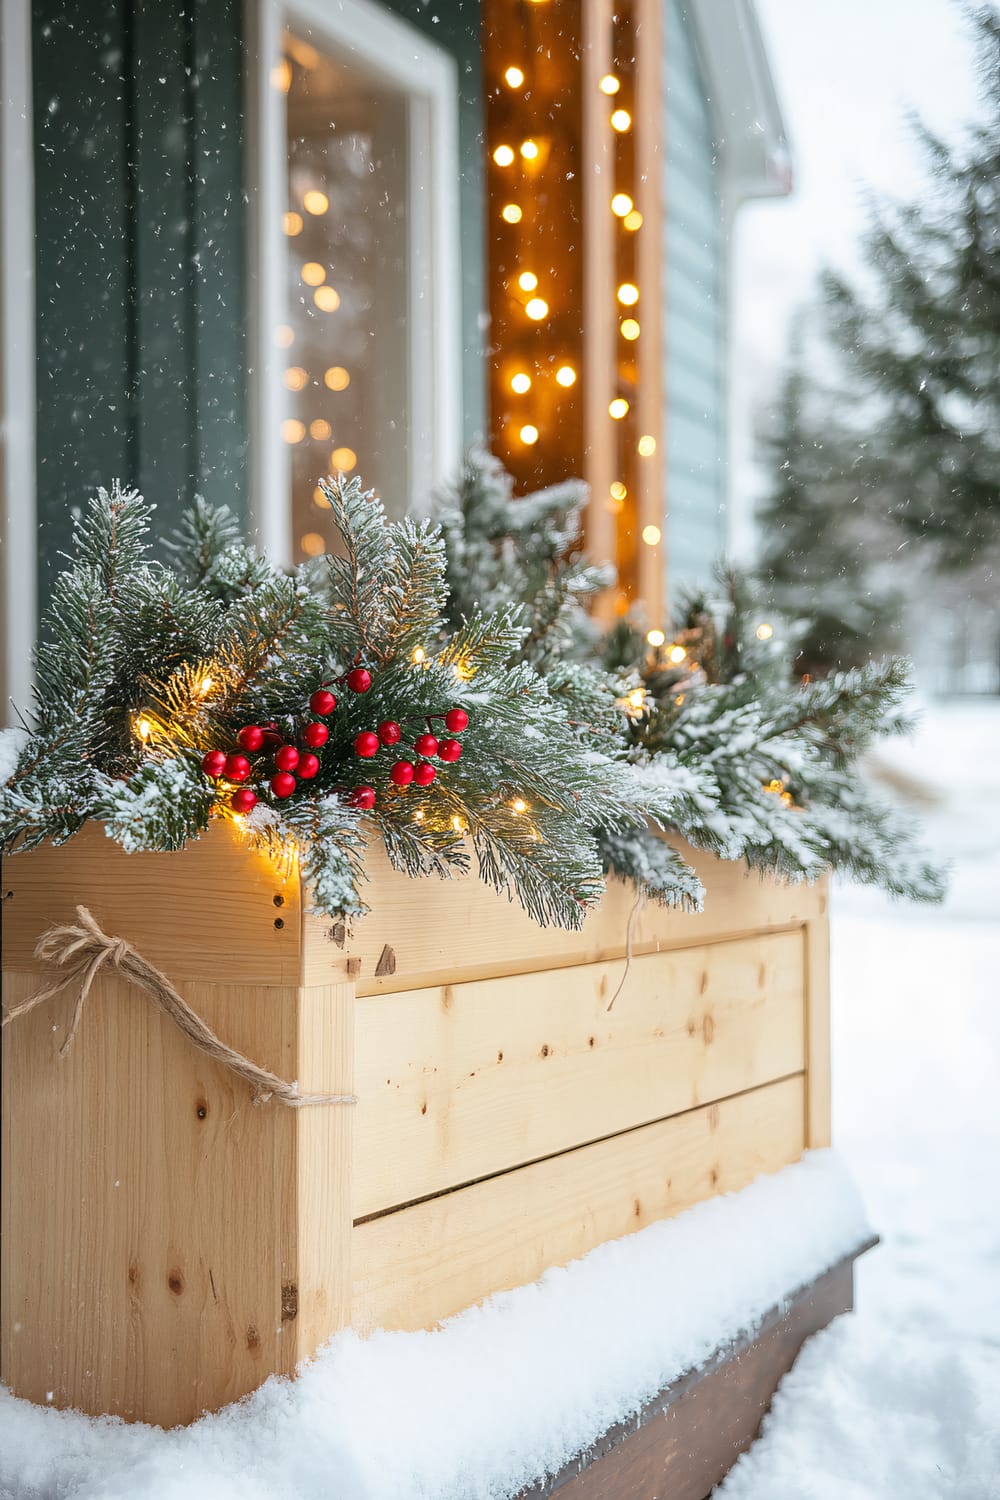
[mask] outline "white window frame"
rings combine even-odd
[[[285,309],[285,270],[287,246],[281,223],[288,205],[284,91],[272,82],[272,71],[281,62],[284,27],[337,51],[408,96],[409,248],[408,322],[410,494],[405,498],[411,513],[426,509],[432,489],[458,464],[462,438],[459,185],[458,76],[455,60],[402,19],[369,0],[250,0],[247,33],[257,44],[250,48],[252,73],[248,81],[250,248],[249,292],[252,437],[251,466],[251,511],[259,543],[277,560],[288,563],[292,554],[289,456],[280,436],[280,418],[284,409],[283,362],[273,344],[274,329],[288,321]]]
[[[28,713],[33,679],[32,654],[36,632],[38,538],[36,512],[35,438],[34,217],[30,0],[3,0],[3,33],[0,42],[0,81],[3,91],[0,121],[0,327],[3,342],[0,354],[0,558],[3,616],[0,620],[0,680],[3,684],[0,723],[18,722],[9,704]]]

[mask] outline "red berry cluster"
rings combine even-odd
[[[429,761],[434,757],[446,763],[453,763],[460,758],[462,751],[461,743],[455,738],[439,739],[432,731],[433,720],[441,718],[451,735],[460,734],[468,727],[469,717],[465,710],[455,706],[445,713],[426,716],[428,729],[413,740],[412,747],[419,759],[415,765],[410,759],[397,759],[390,768],[389,777],[395,786],[402,789],[414,784],[421,788],[429,787],[436,778],[437,770]],[[379,725],[377,731],[364,731],[355,736],[354,753],[361,759],[373,759],[382,747],[394,747],[402,741],[403,733],[400,723],[387,719]],[[354,789],[351,797],[352,805],[369,810],[374,804],[376,795],[373,787],[361,786]]]
[[[254,769],[247,755],[265,752],[272,756],[273,770],[268,786],[274,797],[284,800],[293,794],[300,780],[312,780],[321,768],[317,751],[329,740],[329,728],[318,720],[331,714],[337,706],[337,697],[325,687],[313,693],[309,701],[310,710],[318,719],[305,725],[301,734],[303,746],[299,747],[283,739],[274,722],[264,726],[248,725],[239,730],[237,740],[240,750],[229,753],[220,750],[210,751],[202,758],[202,769],[210,778],[239,783],[247,781]],[[248,814],[258,802],[258,794],[249,787],[238,786],[231,796],[229,804],[235,813]],[[355,667],[342,678],[355,693],[367,692],[371,685],[371,675],[366,668]]]

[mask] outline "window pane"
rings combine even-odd
[[[407,102],[405,94],[311,41],[286,32],[283,82],[287,89],[288,201],[285,222],[288,324],[278,332],[285,356],[285,402],[281,434],[290,454],[294,555],[300,558],[324,550],[332,540],[328,515],[316,481],[330,472],[360,473],[367,487],[376,489],[392,513],[404,514],[410,494],[408,361]]]

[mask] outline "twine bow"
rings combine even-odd
[[[71,1022],[59,1053],[64,1058],[72,1046],[91,987],[101,969],[107,966],[144,994],[169,1018],[198,1050],[250,1083],[256,1105],[273,1099],[287,1107],[357,1103],[354,1095],[302,1094],[295,1083],[289,1083],[224,1043],[184,1000],[161,971],[151,964],[124,939],[106,934],[85,906],[76,907],[78,923],[52,927],[42,935],[35,949],[35,957],[43,963],[66,970],[4,1016],[2,1027],[58,996],[67,986],[79,986]]]

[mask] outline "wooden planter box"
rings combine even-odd
[[[126,855],[92,826],[66,846],[7,859],[3,867],[4,1003],[14,1005],[40,984],[32,949],[40,933],[85,903],[105,930],[129,939],[228,1043],[307,1090],[357,1093],[358,1105],[296,1110],[252,1103],[247,1086],[198,1052],[137,993],[110,978],[97,981],[70,1055],[58,1054],[75,996],[68,994],[20,1019],[3,1034],[0,1378],[30,1400],[173,1425],[242,1396],[274,1372],[289,1373],[339,1327],[417,1329],[713,1194],[737,1189],[829,1140],[828,949],[825,887],[785,887],[700,855],[692,856],[708,888],[707,912],[695,917],[646,906],[635,925],[631,971],[611,1013],[606,1005],[622,977],[632,890],[616,884],[579,934],[544,930],[475,880],[411,882],[372,854],[369,915],[351,931],[305,910],[297,873],[277,869],[224,824],[180,854]]]

